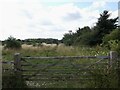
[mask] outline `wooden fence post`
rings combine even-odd
[[[20,53],[15,53],[14,56],[14,73],[19,77],[17,78],[21,78],[21,60]]]
[[[118,53],[115,51],[110,51],[110,61],[109,59],[110,68],[117,69],[114,71],[117,73],[118,77],[118,86],[120,89],[120,64],[119,66],[120,62],[118,57]],[[116,66],[113,66],[114,65]],[[117,68],[115,68],[115,67],[116,67]]]
[[[118,88],[120,88],[120,57],[118,57],[118,66],[117,70],[119,71],[117,71],[118,75]]]
[[[117,62],[118,56],[117,52],[115,51],[110,51],[109,55],[110,57],[109,62],[109,66],[112,67],[113,67],[113,64]]]

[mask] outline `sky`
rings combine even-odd
[[[38,38],[49,38],[62,39],[62,38],[66,32],[67,34],[69,30],[72,30],[74,33],[79,27],[81,28],[85,26],[93,27],[97,21],[98,17],[99,19],[99,14],[103,12],[104,10],[108,10],[111,15],[110,19],[111,18],[114,18],[118,16],[118,0],[84,0],[84,3],[83,0],[0,0],[0,40],[4,40],[8,38],[10,36],[12,36],[18,39]]]

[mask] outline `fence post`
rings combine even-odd
[[[109,56],[110,57],[109,62],[109,66],[112,67],[113,67],[113,64],[117,62],[118,56],[117,52],[115,51],[110,51]]]
[[[120,87],[120,75],[119,77],[120,73],[120,65],[119,67],[120,62],[118,57],[118,53],[115,51],[110,51],[110,61],[109,59],[110,68],[111,68],[115,69],[113,68],[116,67],[117,70],[114,71],[117,73],[118,77],[118,87]],[[115,66],[113,66],[114,64]]]
[[[17,74],[17,77],[21,79],[21,60],[20,53],[15,53],[14,56],[14,72],[16,76]]]

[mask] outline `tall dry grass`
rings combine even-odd
[[[108,55],[109,51],[109,50],[106,49],[99,46],[91,48],[92,47],[80,47],[66,46],[63,44],[61,44],[57,46],[53,47],[47,46],[43,46],[35,47],[31,45],[24,45],[26,44],[22,45],[22,49],[18,50],[3,49],[3,53],[2,53],[4,61],[5,60],[9,60],[9,61],[11,60],[12,62],[14,53],[21,53],[22,56],[97,56]],[[110,78],[103,77],[99,78],[99,75],[103,74],[102,70],[101,72],[95,72],[93,74],[95,73],[96,76],[95,79],[98,80],[97,83],[95,82],[97,81],[93,81],[93,82],[92,86],[88,86],[91,87],[95,88],[97,84],[98,86],[100,89],[99,85],[101,85],[102,84],[103,86],[103,82],[100,81],[103,80],[107,80]],[[89,62],[88,60],[84,60],[83,62],[78,62],[74,60],[76,64],[77,63],[86,63],[86,61]],[[70,84],[67,84],[71,86],[72,85],[74,85],[74,83]],[[109,83],[105,82],[104,81],[104,85]],[[76,86],[74,87],[79,87],[79,84]],[[96,84],[95,86],[94,83],[96,83]],[[63,84],[62,82],[61,84]]]
[[[21,53],[22,56],[94,56],[101,55],[99,56],[104,55],[108,55],[109,52],[110,51],[103,48],[96,46],[98,47],[89,48],[91,47],[78,47],[70,46],[66,46],[63,44],[57,45],[59,46],[53,46],[55,47],[51,46],[35,46],[23,44],[22,47],[23,48],[18,50],[12,49],[2,49],[2,54],[3,60],[13,60],[13,55],[16,53]]]

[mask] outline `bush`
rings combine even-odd
[[[9,36],[7,40],[5,40],[5,45],[6,43],[5,48],[12,49],[20,49],[21,47],[21,43],[15,39],[15,38],[10,36],[10,38]]]
[[[7,71],[3,72],[2,77],[2,86],[3,90],[5,88],[27,88],[27,86],[24,80],[19,78],[18,77],[14,72],[10,70],[11,71]]]
[[[107,35],[103,38],[103,46],[104,46],[111,50],[115,50],[116,51],[120,54],[120,28],[118,28],[114,30],[109,34]]]
[[[120,28],[113,30],[111,33],[106,35],[103,39],[103,40],[105,43],[111,40],[119,40],[120,42]]]
[[[98,88],[119,88],[118,81],[118,77],[119,77],[116,70],[117,68],[116,67],[112,68],[114,67],[107,69],[108,68],[104,68],[104,70],[100,68],[95,67],[93,67],[97,69],[93,71],[88,72],[91,74],[93,80],[92,80],[89,82],[87,87]]]
[[[109,49],[109,50],[116,51],[117,51],[120,56],[120,41],[118,40],[111,40],[106,43],[103,43],[102,46],[103,46]]]

